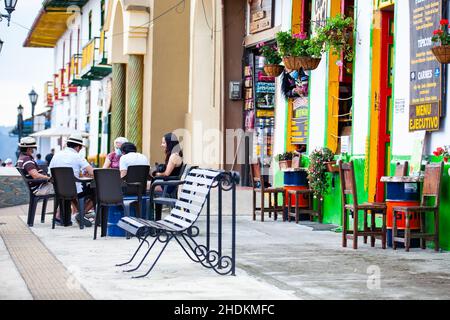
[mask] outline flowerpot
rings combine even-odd
[[[287,68],[291,70],[300,70],[300,69],[302,66],[300,57],[290,56],[286,56],[288,57],[283,57],[283,62],[286,68]]]
[[[450,63],[450,45],[440,45],[442,46],[437,46],[432,48],[432,51],[438,61],[443,64],[446,64]]]
[[[339,171],[339,167],[336,165],[336,161],[331,161],[329,162],[324,162],[325,166],[326,164],[327,171],[332,173],[337,172]]]
[[[287,169],[291,168],[292,164],[292,160],[283,160],[279,161],[279,166],[280,170]]]
[[[283,66],[275,64],[269,64],[264,66],[264,72],[265,72],[267,76],[277,77],[283,72],[284,68]]]
[[[321,58],[305,57],[299,57],[301,62],[301,65],[304,71],[306,71],[313,70],[317,68],[321,60]]]

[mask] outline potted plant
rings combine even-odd
[[[276,45],[268,45],[263,42],[257,45],[257,47],[260,51],[261,55],[265,57],[265,63],[264,70],[266,75],[270,76],[277,77],[283,72],[284,68],[281,64],[282,60],[279,54],[278,49]]]
[[[287,169],[291,168],[292,164],[293,153],[291,152],[284,152],[286,153],[278,154],[275,159],[278,161],[280,170]]]
[[[438,61],[443,64],[447,64],[450,63],[450,36],[448,30],[449,26],[449,22],[447,19],[443,19],[439,22],[441,27],[433,32],[432,42],[439,44],[431,49],[432,51]]]
[[[351,38],[353,30],[353,20],[351,17],[347,17],[340,15],[338,15],[327,20],[326,24],[322,27],[318,28],[317,33],[318,40],[324,42],[325,50],[327,51],[331,51],[332,54],[340,56],[342,54],[345,61],[352,62],[354,56],[352,43]]]
[[[313,190],[314,198],[319,198],[322,202],[323,197],[326,193],[329,185],[326,174],[327,170],[327,163],[333,161],[334,155],[332,151],[328,148],[316,148],[310,155],[310,162],[309,166],[307,170],[308,173],[309,187]]]
[[[323,44],[317,37],[310,38],[304,33],[298,33],[292,35],[290,31],[282,31],[277,33],[276,38],[279,50],[279,53],[283,60],[285,67],[291,70],[298,70],[302,68],[306,71],[315,69],[319,65],[323,49]]]
[[[450,146],[444,146],[442,147],[438,147],[433,153],[434,155],[438,157],[442,157],[443,160],[446,164],[450,158]]]

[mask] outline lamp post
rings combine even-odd
[[[5,9],[7,12],[7,14],[1,14],[0,12],[0,20],[1,22],[2,18],[6,18],[8,22],[8,26],[10,25],[11,15],[12,13],[15,9],[18,0],[4,0],[4,3]]]
[[[0,53],[1,53],[4,42],[0,39]]]
[[[29,94],[30,101],[32,106],[32,113],[31,117],[32,121],[32,132],[34,132],[34,116],[35,106],[37,102],[38,96],[38,95],[33,88]]]
[[[18,110],[17,123],[18,134],[18,138],[19,144],[22,137],[23,129],[23,109],[22,105],[19,105],[17,109]],[[20,150],[19,146],[16,153],[17,159],[19,156]]]

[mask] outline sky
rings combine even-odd
[[[31,28],[35,18],[40,9],[42,4],[42,0],[18,0],[16,9],[12,14],[11,25],[8,28],[6,19],[0,22],[0,38],[4,41],[3,48],[0,54],[0,126],[14,126],[17,121],[17,108],[20,103],[24,108],[24,118],[31,117],[31,106],[28,95],[33,87],[39,96],[35,111],[35,114],[46,110],[43,106],[44,98],[44,85],[46,81],[52,80],[53,68],[53,49],[37,48],[24,48],[23,44],[29,31],[25,28]],[[5,14],[4,5],[4,1],[0,1],[0,12]]]

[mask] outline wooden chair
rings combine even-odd
[[[282,213],[283,221],[287,220],[284,214],[285,208],[285,193],[284,188],[274,188],[267,185],[263,175],[261,175],[261,170],[259,162],[251,165],[251,174],[253,190],[253,220],[256,220],[256,214],[259,210],[261,214],[261,221],[264,221],[264,214],[265,212],[269,213],[269,218],[271,218],[272,211],[274,214],[274,220],[277,220],[277,213]],[[258,192],[261,196],[260,198],[261,202],[260,207],[256,207],[256,195]],[[278,201],[278,197],[281,193],[283,200],[282,206],[279,206]],[[265,195],[268,195],[269,199],[269,205],[267,208],[265,205]],[[272,196],[274,197],[273,202],[272,200]]]
[[[371,203],[367,202],[360,204],[358,203],[355,178],[354,171],[353,162],[343,163],[340,160],[339,165],[339,170],[341,183],[342,203],[343,217],[342,246],[347,247],[347,239],[353,239],[353,249],[357,249],[358,236],[364,236],[364,243],[367,243],[367,237],[371,236],[371,246],[375,247],[375,237],[381,237],[382,243],[382,248],[386,249],[386,213],[387,207],[385,203]],[[364,211],[364,230],[360,231],[358,228],[358,211]],[[377,229],[375,222],[375,214],[382,214],[382,227]],[[348,212],[353,213],[353,230],[348,230]],[[369,210],[371,214],[371,223],[370,230],[367,224],[368,222],[368,214]],[[350,205],[348,195],[352,196],[353,203]]]
[[[426,248],[426,240],[434,241],[435,251],[439,251],[439,211],[441,178],[443,173],[443,163],[441,162],[438,164],[426,164],[421,201],[420,206],[402,207],[393,207],[393,249],[396,249],[396,242],[401,242],[405,243],[405,250],[409,252],[410,244],[410,240],[413,238],[419,238],[422,250]],[[405,216],[405,234],[404,238],[398,237],[397,230],[397,221],[396,212],[404,212]],[[420,216],[420,232],[415,233],[411,233],[410,225],[410,221],[412,213],[418,213]],[[427,233],[425,222],[426,218],[425,214],[430,212],[434,214],[434,233]],[[429,198],[434,198],[434,205],[427,205]]]
[[[322,213],[322,200],[319,200],[317,210],[314,210],[313,205],[313,189],[305,189],[303,190],[289,190],[287,194],[288,206],[288,220],[290,223],[292,215],[291,213],[292,201],[292,197],[295,197],[295,222],[298,223],[300,214],[310,214],[310,220],[312,221],[314,217],[318,217],[319,223],[322,223],[323,218]],[[310,205],[306,208],[299,208],[299,197],[307,197]]]
[[[408,161],[405,161],[403,164],[399,162],[396,163],[395,171],[394,176],[398,177],[403,176],[407,176],[408,174],[407,170],[408,168]]]

